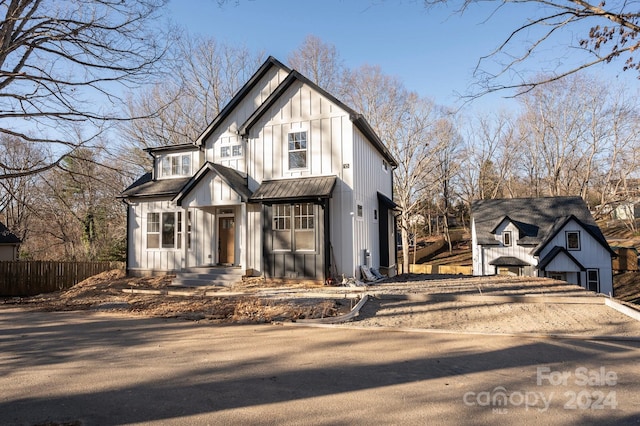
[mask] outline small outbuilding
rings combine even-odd
[[[13,261],[17,260],[18,256],[18,250],[21,243],[21,240],[14,234],[0,221],[0,261]]]
[[[500,274],[507,275],[548,277],[579,285],[589,290],[612,295],[613,289],[612,258],[616,257],[581,197],[550,197],[480,200],[473,203],[471,209],[473,275],[487,275]]]

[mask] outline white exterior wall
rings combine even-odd
[[[141,270],[156,272],[163,272],[176,271],[181,269],[183,265],[183,249],[169,248],[147,249],[147,213],[154,212],[176,212],[181,210],[175,204],[168,201],[149,201],[147,202],[132,203],[129,207],[129,221],[128,225],[129,229],[129,235],[136,244],[130,244],[128,254],[128,264],[130,271]]]
[[[231,113],[204,142],[205,148],[205,159],[234,169],[244,173],[247,172],[246,154],[247,149],[246,142],[239,137],[237,133],[239,127],[244,123],[278,86],[286,77],[288,74],[279,68],[273,67],[267,73],[244,98]],[[243,155],[239,157],[230,157],[222,158],[220,155],[220,146],[242,145],[242,151]]]
[[[330,237],[339,275],[354,276],[354,253],[351,249],[353,240],[352,219],[351,212],[355,213],[353,199],[353,173],[354,167],[353,150],[353,141],[354,127],[347,112],[316,91],[301,83],[296,83],[289,88],[254,127],[256,133],[252,133],[248,140],[248,162],[249,188],[254,191],[263,180],[294,178],[309,176],[337,176],[338,180],[330,202]],[[288,135],[289,131],[307,131],[307,167],[303,169],[288,170]],[[257,250],[261,253],[261,246],[253,245]],[[258,259],[254,259],[253,264],[258,265]]]
[[[569,250],[569,253],[582,265],[587,269],[599,269],[600,289],[601,293],[608,294],[613,292],[611,256],[607,250],[585,230],[576,222],[572,220],[566,224],[544,248],[540,254],[540,258],[543,258],[556,246],[566,247],[566,239],[565,232],[570,231],[580,231],[580,250]],[[581,272],[580,283],[584,288],[587,282],[586,277],[586,272]],[[548,272],[554,269],[547,267]]]
[[[254,275],[261,275],[263,271],[261,263],[262,259],[261,255],[262,251],[262,231],[261,210],[262,206],[259,204],[247,204],[247,254],[246,269],[252,269]]]
[[[358,129],[354,127],[354,151],[355,155],[353,160],[354,186],[354,200],[352,208],[356,214],[355,223],[354,260],[356,268],[365,263],[364,254],[365,249],[370,253],[369,266],[380,267],[380,231],[379,226],[380,210],[377,195],[377,191],[392,199],[392,171],[389,165],[386,171],[382,168],[384,157],[367,139]],[[357,204],[363,205],[363,217],[357,217]],[[390,239],[389,243],[395,246],[395,241]]]
[[[480,266],[484,272],[477,275],[492,275],[496,273],[496,267],[489,263],[502,256],[512,256],[523,260],[535,267],[538,263],[538,259],[529,253],[534,248],[530,246],[523,247],[518,245],[519,231],[515,225],[508,221],[504,221],[496,228],[495,239],[501,244],[497,246],[482,246],[483,253],[481,253],[485,264]],[[502,245],[503,232],[507,232],[511,231],[512,243],[508,248]],[[474,246],[474,259],[475,261],[476,250]],[[476,275],[475,264],[474,260],[474,274]]]
[[[210,172],[207,177],[201,180],[184,198],[181,203],[183,208],[234,205],[242,204],[241,198],[236,192],[217,175],[210,177],[214,174]]]

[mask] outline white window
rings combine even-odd
[[[222,158],[237,157],[242,156],[242,145],[230,145],[226,146],[221,146],[220,149],[220,157]]]
[[[307,167],[307,134],[306,130],[301,132],[288,133],[288,151],[289,169],[299,169]]]
[[[147,213],[147,248],[160,248],[160,213]]]
[[[175,239],[176,226],[175,213],[171,212],[163,212],[162,215],[162,245],[161,243],[162,248],[175,248]]]
[[[503,232],[503,245],[507,247],[511,246],[512,244],[512,238],[511,240],[512,235],[511,231],[507,231]]]
[[[567,250],[580,250],[580,232],[578,231],[568,231],[565,233],[566,239],[566,246]]]
[[[386,173],[388,170],[388,164],[384,159],[382,162],[382,168]]]
[[[157,212],[147,213],[147,248],[151,249],[166,248],[180,248],[183,229],[183,220],[181,212],[167,212],[159,213]]]
[[[191,176],[191,154],[179,154],[177,155],[169,155],[165,156],[162,160],[162,177],[179,176]]]

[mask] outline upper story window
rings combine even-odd
[[[567,250],[580,250],[580,232],[578,231],[568,231],[565,233],[566,239],[566,246]]]
[[[162,177],[177,176],[191,176],[191,154],[177,154],[175,155],[168,155],[162,158]]]
[[[289,169],[299,169],[307,167],[307,131],[302,131],[300,132],[293,132],[288,134],[288,151]]]
[[[386,172],[388,172],[388,164],[384,159],[382,162],[382,169]]]
[[[503,241],[503,245],[507,247],[511,246],[512,244],[512,235],[511,231],[506,231],[502,233]]]
[[[242,145],[235,145],[231,146],[221,146],[220,149],[220,157],[223,158],[235,157],[242,156]]]

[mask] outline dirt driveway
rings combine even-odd
[[[355,321],[342,325],[316,325],[287,321],[229,326],[203,316],[164,318],[148,316],[166,311],[171,302],[145,299],[147,310],[126,310],[137,302],[113,291],[107,300],[93,289],[76,289],[62,306],[81,306],[87,311],[45,312],[32,309],[53,304],[27,303],[0,305],[0,425],[226,424],[546,424],[640,424],[640,323],[602,304],[601,297],[553,280],[532,282],[497,277],[478,280],[470,278],[392,282],[366,288],[344,288],[339,291],[372,295]],[[299,288],[270,291],[268,298],[273,305],[315,298],[322,292],[336,296],[336,289]],[[117,307],[110,311],[95,310],[106,301]],[[200,295],[194,306],[211,306]],[[559,338],[557,334],[576,334],[574,338]]]
[[[296,325],[261,325],[225,326],[172,319],[144,318],[112,313],[80,312],[25,312],[19,308],[0,308],[0,415],[2,424],[38,425],[203,424],[537,424],[638,424],[640,420],[640,343],[636,341],[603,342],[576,340],[535,339],[399,332],[373,329],[309,328]]]

